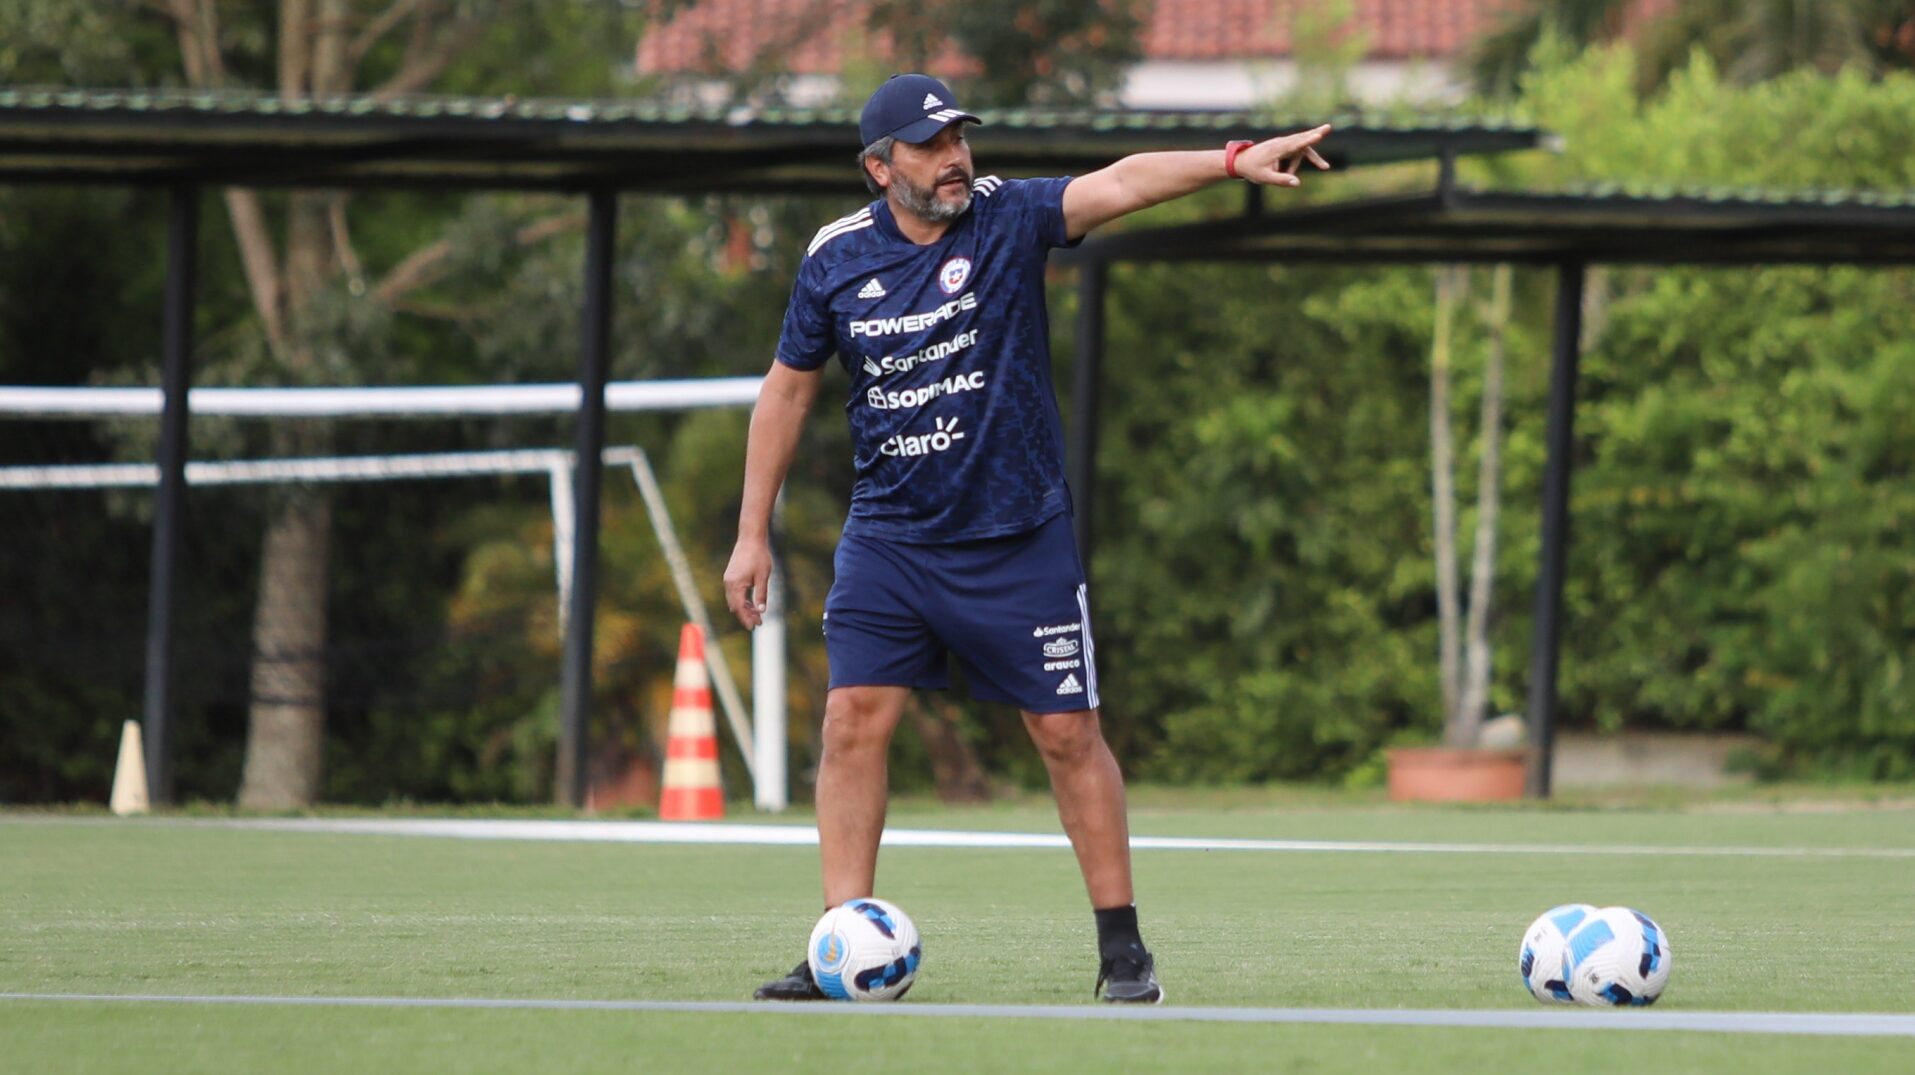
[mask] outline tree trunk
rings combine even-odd
[[[1608,266],[1596,264],[1586,266],[1582,308],[1582,340],[1594,340],[1601,336],[1608,322],[1615,285],[1615,270]]]
[[[304,489],[276,509],[265,540],[254,626],[253,695],[240,804],[249,807],[276,808],[311,804],[319,789],[325,692],[324,666],[330,504],[323,493]],[[400,69],[375,91],[381,97],[424,89],[492,22],[491,6],[396,0],[369,20],[356,16],[353,0],[279,0],[271,53],[274,86],[285,99],[348,92],[357,81],[359,61],[393,30],[410,26]],[[279,372],[293,385],[333,381],[313,352],[317,330],[310,315],[315,301],[345,270],[356,282],[361,274],[346,228],[342,194],[300,191],[287,196],[283,252],[278,248],[266,208],[253,190],[228,187],[224,192],[251,298]],[[212,0],[153,0],[172,20],[188,84],[216,89],[229,84],[217,6]],[[389,303],[406,285],[390,282],[379,294]],[[304,440],[305,431],[287,431],[275,441]],[[532,239],[554,233],[528,228]]]
[[[301,489],[277,508],[266,535],[261,564],[261,583],[255,611],[251,709],[239,806],[250,809],[287,809],[311,805],[317,798],[321,773],[325,686],[326,592],[330,502],[321,491]]]
[[[939,800],[944,803],[983,803],[992,798],[989,779],[974,752],[959,732],[960,710],[944,699],[921,700],[914,695],[908,706],[908,711],[931,757],[935,787]]]
[[[329,562],[330,500],[322,490],[300,487],[274,509],[262,551],[260,586],[255,609],[251,708],[239,805],[247,809],[305,808],[317,800],[322,777]],[[280,355],[295,384],[316,377],[309,316],[314,298],[326,285],[332,267],[327,195],[298,191],[289,197],[283,272],[288,340]],[[273,437],[277,454],[324,454],[327,437],[302,428],[282,430]]]
[[[1506,330],[1511,308],[1512,267],[1504,263],[1494,270],[1481,416],[1478,513],[1474,544],[1467,629],[1467,666],[1462,696],[1459,732],[1473,745],[1488,710],[1491,656],[1488,636],[1492,610],[1497,524],[1500,510],[1500,456],[1503,413]]]
[[[1452,324],[1462,270],[1451,265],[1437,268],[1435,321],[1432,340],[1430,421],[1431,427],[1433,515],[1442,699],[1445,719],[1445,742],[1453,747],[1470,745],[1459,741],[1461,644],[1453,465],[1453,435],[1449,412]]]

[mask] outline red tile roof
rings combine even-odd
[[[859,42],[870,0],[700,0],[646,33],[636,50],[638,71],[648,74],[743,71],[775,57],[795,74],[836,74],[848,48],[864,49],[879,57],[891,54],[888,39]],[[1292,31],[1305,0],[1154,0],[1141,44],[1145,59],[1187,61],[1290,56],[1293,46]],[[1498,15],[1525,0],[1355,0],[1348,31],[1365,34],[1369,58],[1449,57],[1480,33],[1492,27]],[[963,74],[965,60],[953,52],[932,65],[934,74]]]
[[[1143,41],[1145,57],[1158,60],[1190,60],[1290,56],[1293,49],[1293,31],[1307,5],[1283,0],[1156,0]],[[1367,42],[1366,55],[1374,58],[1447,57],[1494,24],[1495,17],[1518,0],[1354,0],[1353,17],[1342,32],[1363,34]]]

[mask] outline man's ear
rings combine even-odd
[[[889,179],[889,168],[882,159],[875,157],[865,158],[864,164],[867,173],[875,184],[881,189],[888,189]]]

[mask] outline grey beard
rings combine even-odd
[[[903,176],[894,173],[893,187],[901,204],[913,214],[931,223],[945,223],[956,219],[968,210],[972,194],[967,184],[962,200],[956,202],[945,202],[938,198],[935,187],[926,188],[917,186]]]

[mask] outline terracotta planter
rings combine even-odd
[[[1475,802],[1516,800],[1525,794],[1527,749],[1501,749],[1404,748],[1386,750],[1389,794],[1393,801]]]

